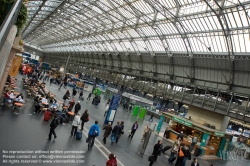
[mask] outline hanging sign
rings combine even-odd
[[[177,121],[175,122],[180,123],[189,127],[192,127],[192,123],[187,121],[184,119],[179,118],[177,117],[173,117],[173,121]]]

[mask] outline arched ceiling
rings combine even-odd
[[[154,54],[158,52],[170,53],[173,52],[184,52],[191,56],[195,52],[211,52],[228,53],[229,57],[234,57],[235,53],[245,53],[250,52],[249,30],[250,28],[249,18],[250,0],[63,0],[29,0],[28,5],[29,16],[28,23],[23,32],[23,38],[25,42],[47,52],[122,52],[147,53]]]

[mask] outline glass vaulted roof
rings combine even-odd
[[[63,0],[29,0],[28,4],[29,16],[28,22],[23,32],[23,37],[25,42],[49,52],[76,51],[115,52],[147,52],[151,53],[160,52],[185,52],[189,53],[198,52],[227,52],[231,55],[235,52],[250,52],[250,25],[249,18],[250,0]]]

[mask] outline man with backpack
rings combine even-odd
[[[48,138],[48,140],[51,140],[52,133],[54,135],[54,139],[58,138],[57,137],[55,132],[55,128],[60,124],[60,120],[57,116],[57,114],[55,114],[55,116],[50,125],[50,132]]]
[[[89,129],[88,137],[86,141],[88,144],[88,150],[92,149],[92,148],[94,144],[95,137],[99,136],[100,132],[100,129],[98,125],[98,121],[95,121],[95,124],[91,126],[90,131]]]

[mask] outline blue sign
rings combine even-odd
[[[116,94],[114,95],[113,95],[110,106],[108,110],[107,116],[106,116],[104,124],[108,124],[108,122],[111,122],[112,125],[116,114],[117,109],[119,105],[121,97],[121,95]]]
[[[166,118],[162,115],[161,114],[160,118],[156,131],[157,132],[159,133],[161,129],[162,125],[164,121],[164,118]]]

